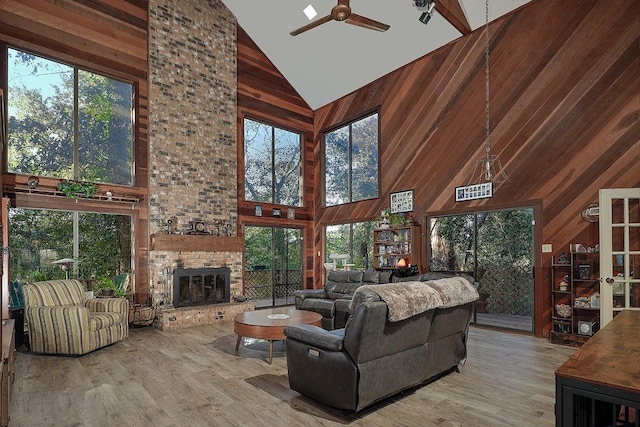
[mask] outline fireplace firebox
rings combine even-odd
[[[226,303],[230,303],[230,268],[225,267],[221,268],[176,268],[173,273],[174,278],[173,283],[173,307],[179,307]]]

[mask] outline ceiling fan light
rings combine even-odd
[[[316,11],[310,3],[303,11],[309,20],[312,20],[316,15],[317,17],[317,13]]]

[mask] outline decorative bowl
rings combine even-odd
[[[557,304],[556,307],[557,314],[561,317],[562,317],[566,318],[571,316],[572,311],[572,307],[566,304]]]

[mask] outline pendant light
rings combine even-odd
[[[491,154],[490,135],[490,86],[489,43],[489,0],[486,0],[485,15],[485,111],[485,128],[486,132],[485,139],[485,154],[477,158],[473,173],[468,185],[486,182],[492,182],[494,187],[498,184],[506,185],[510,184],[510,180],[506,174],[498,156]]]

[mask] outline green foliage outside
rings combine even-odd
[[[333,262],[329,255],[336,254],[347,254],[351,257],[349,259],[356,269],[367,269],[373,266],[373,230],[378,222],[373,221],[361,222],[335,225],[325,226],[325,262]]]
[[[78,260],[70,276],[85,279],[97,279],[103,277],[114,277],[123,272],[131,271],[131,216],[90,213],[76,213],[65,211],[11,208],[9,212],[9,228],[11,248],[10,265],[10,279],[32,282],[42,280],[61,279],[65,278],[65,272],[57,265],[51,263],[62,258],[70,258]],[[78,221],[78,256],[73,255],[74,221]]]
[[[244,288],[246,297],[252,300],[270,300],[274,298],[280,298],[292,295],[294,291],[302,288],[302,233],[300,229],[273,227],[245,226],[245,279]]]

